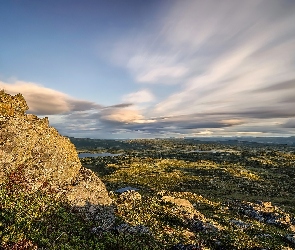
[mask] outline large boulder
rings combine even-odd
[[[87,170],[82,167],[75,147],[68,138],[61,136],[55,128],[49,126],[49,122],[47,118],[41,119],[34,115],[26,114],[28,107],[25,100],[21,94],[13,96],[6,93],[2,90],[0,93],[0,184],[6,182],[9,177],[16,172],[21,171],[23,180],[25,180],[30,191],[32,192],[45,183],[64,195],[73,206],[82,207],[86,204],[93,206],[105,206],[110,205],[112,201],[108,195],[105,186],[97,176],[89,170]]]

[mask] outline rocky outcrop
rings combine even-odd
[[[9,177],[15,172],[22,171],[22,178],[26,181],[27,192],[33,192],[45,183],[55,190],[60,194],[65,194],[71,204],[76,207],[83,208],[87,205],[87,210],[92,206],[92,211],[96,210],[97,206],[106,206],[110,205],[112,201],[109,196],[104,185],[98,177],[92,172],[82,167],[75,148],[68,138],[61,136],[55,128],[49,126],[49,122],[47,118],[41,119],[34,115],[26,114],[28,107],[25,100],[21,94],[13,96],[6,93],[2,90],[0,93],[0,184],[6,182]]]
[[[215,222],[215,224],[207,222],[210,221],[204,215],[194,208],[194,206],[186,199],[180,198],[176,198],[172,196],[164,196],[161,198],[164,203],[169,203],[175,205],[169,209],[170,214],[175,216],[181,220],[185,224],[194,232],[200,232],[207,233],[220,231],[223,228]]]
[[[246,202],[233,202],[232,209],[238,209],[239,213],[264,223],[279,226],[285,228],[289,228],[290,232],[294,230],[294,224],[293,220],[294,220],[291,215],[285,212],[277,206],[273,206],[271,202],[267,202],[257,201],[256,203]]]

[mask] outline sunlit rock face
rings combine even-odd
[[[28,107],[25,100],[21,94],[13,96],[6,93],[2,90],[0,93],[0,183],[4,183],[14,172],[21,171],[22,177],[26,181],[29,191],[33,192],[46,183],[59,192],[65,193],[68,200],[73,206],[82,207],[86,204],[97,205],[108,205],[112,202],[101,180],[93,173],[89,173],[82,167],[75,147],[68,138],[61,136],[56,129],[50,126],[47,118],[41,119],[34,115],[26,114]]]

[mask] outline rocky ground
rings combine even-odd
[[[83,158],[81,162],[98,174],[107,187],[116,206],[116,215],[126,224],[132,228],[141,227],[152,234],[164,249],[294,249],[295,219],[295,192],[294,188],[295,156],[293,149],[284,146],[268,147],[249,146],[227,148],[221,145],[185,145],[184,142],[154,140],[144,141],[139,140],[135,142],[153,144],[148,149],[142,148],[123,151],[123,155],[111,157]],[[203,154],[199,152],[187,153],[186,147],[191,151],[195,151],[195,147],[204,147],[208,152],[216,147],[221,152]]]

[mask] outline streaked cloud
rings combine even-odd
[[[121,104],[117,104],[109,106],[109,107],[116,108],[124,108],[129,107],[133,105],[132,103],[119,103]]]
[[[137,135],[149,137],[215,135],[289,135],[294,133],[295,101],[295,35],[294,24],[295,2],[290,1],[262,0],[237,1],[233,0],[216,1],[188,0],[173,2],[159,13],[147,26],[141,27],[136,26],[121,37],[114,35],[113,40],[102,43],[107,45],[103,52],[108,54],[110,62],[132,78],[135,89],[128,89],[111,105],[105,106],[83,100],[79,100],[57,91],[32,83],[23,82],[7,83],[1,82],[0,87],[14,94],[20,92],[24,94],[33,113],[42,114],[64,114],[54,121],[64,133],[79,133],[99,137],[108,134],[115,137]]]
[[[230,0],[220,2],[212,1],[176,1],[163,15],[156,27],[150,27],[146,33],[140,33],[127,42],[126,39],[116,43],[116,51],[120,53],[121,66],[130,71],[137,83],[178,84],[178,90],[148,109],[147,113],[155,122],[142,129],[151,130],[155,129],[167,131],[176,130],[188,133],[187,129],[204,129],[200,133],[207,128],[219,128],[226,128],[224,132],[243,133],[250,133],[249,129],[256,133],[278,132],[283,133],[281,128],[275,129],[282,120],[288,125],[287,119],[295,116],[294,110],[295,72],[295,54],[295,32],[293,26],[295,4],[285,1],[280,4],[276,1],[270,0],[238,2]],[[280,122],[269,124],[265,120],[276,120]],[[223,133],[216,129],[213,133]],[[164,120],[158,117],[166,117]]]
[[[155,97],[154,96],[149,90],[145,89],[143,90],[142,90],[128,94],[128,95],[123,96],[123,101],[127,103],[143,103],[150,102],[154,101]]]
[[[159,83],[159,82],[167,84],[175,83],[175,79],[178,79],[184,76],[188,73],[188,68],[181,63],[177,63],[177,57],[173,55],[172,56],[160,54],[155,54],[155,51],[149,51],[145,49],[147,48],[142,48],[142,50],[135,50],[135,53],[129,56],[123,55],[123,60],[127,62],[126,66],[129,71],[133,74],[136,81],[142,83]],[[123,51],[119,53],[120,55],[124,54]],[[122,50],[126,47],[124,46]]]

